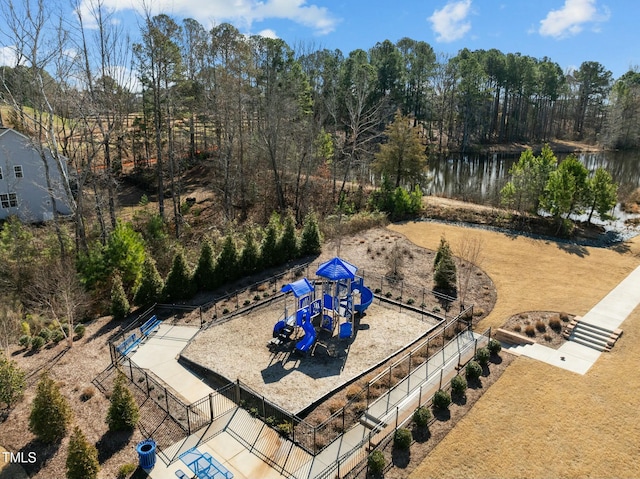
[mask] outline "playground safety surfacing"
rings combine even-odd
[[[266,346],[272,338],[273,325],[282,315],[282,304],[277,302],[252,311],[246,315],[236,317],[227,322],[213,326],[198,334],[181,353],[183,357],[232,381],[239,379],[273,403],[294,414],[304,409],[331,391],[356,378],[427,333],[438,322],[433,318],[401,312],[399,308],[382,305],[377,300],[369,308],[364,316],[355,323],[354,338],[340,339],[336,336],[329,338],[321,334],[314,350],[308,355],[297,354],[291,348],[273,351]]]

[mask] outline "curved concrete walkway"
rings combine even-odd
[[[581,322],[604,328],[612,331],[618,329],[623,322],[640,303],[640,266],[633,271],[586,314],[581,318]],[[508,348],[511,352],[545,362],[554,366],[580,374],[585,374],[600,356],[601,352],[586,346],[570,341],[568,341],[556,350],[539,344],[512,346]]]

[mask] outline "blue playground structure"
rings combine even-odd
[[[285,293],[291,292],[295,297],[296,314],[288,315],[286,297],[284,319],[278,321],[273,327],[273,339],[267,344],[271,348],[276,348],[293,341],[292,337],[297,329],[301,329],[304,335],[296,341],[295,350],[307,354],[311,352],[318,336],[318,329],[326,331],[333,336],[337,326],[339,339],[353,338],[354,332],[353,324],[355,314],[362,315],[373,301],[373,293],[364,284],[363,278],[356,275],[357,267],[340,258],[336,257],[321,264],[315,274],[319,277],[315,282],[321,284],[322,292],[316,299],[316,287],[306,278],[284,285],[281,291]],[[354,302],[354,294],[360,302]]]

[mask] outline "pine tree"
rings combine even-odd
[[[17,366],[16,362],[8,359],[7,358],[2,350],[0,350],[0,404],[4,403],[9,408],[22,397],[25,386],[25,372]]]
[[[140,415],[138,406],[132,394],[126,385],[126,377],[119,371],[114,382],[113,390],[110,399],[110,406],[107,413],[106,421],[110,431],[132,431],[138,423]]]
[[[215,275],[216,263],[214,257],[213,248],[210,242],[207,239],[202,245],[198,263],[194,272],[193,279],[196,288],[200,291],[210,291],[215,289],[219,284]]]
[[[122,280],[119,274],[115,274],[112,281],[111,298],[111,306],[110,308],[113,319],[118,320],[124,319],[130,310],[130,304],[125,293]]]
[[[305,217],[301,236],[300,247],[300,255],[303,256],[320,254],[322,245],[320,244],[322,243],[320,231],[317,218],[314,212],[310,212]]]
[[[412,121],[398,110],[395,115],[394,120],[385,128],[386,143],[381,144],[379,152],[375,154],[374,169],[379,173],[393,179],[395,188],[400,187],[403,183],[410,182],[419,183],[423,176],[427,161],[424,147],[418,133],[418,129],[412,127]]]
[[[57,385],[45,372],[38,383],[36,395],[33,401],[29,419],[29,430],[45,443],[53,443],[59,441],[65,436],[72,417],[71,409],[65,398],[61,394]]]
[[[87,439],[78,426],[76,426],[70,438],[68,453],[66,461],[66,479],[96,479],[100,468],[98,458],[98,453],[96,447],[88,443]]]
[[[191,275],[184,256],[183,252],[179,251],[174,257],[172,267],[166,279],[163,291],[163,296],[165,300],[170,301],[181,300],[190,298],[195,292]]]
[[[274,212],[267,226],[261,245],[261,253],[260,251],[261,262],[265,268],[268,268],[280,264],[280,261],[278,247],[278,242],[280,226],[280,222],[279,215]]]
[[[450,292],[456,290],[457,274],[455,262],[452,255],[450,246],[444,237],[442,237],[436,255],[434,262],[434,283],[436,289]]]
[[[240,258],[240,268],[243,275],[250,275],[256,272],[260,266],[260,260],[259,251],[252,231],[248,230],[245,236],[245,241]]]
[[[149,305],[158,301],[161,297],[164,285],[164,282],[157,269],[155,261],[152,257],[146,257],[142,270],[143,272],[141,281],[134,297],[134,303],[140,306]]]
[[[296,234],[295,219],[292,214],[288,214],[285,220],[283,233],[278,243],[279,257],[285,262],[298,257],[299,248]]]
[[[233,281],[239,277],[239,270],[238,272],[239,261],[238,254],[234,239],[231,234],[230,234],[225,237],[220,255],[218,256],[216,264],[215,274],[220,284],[225,284]]]

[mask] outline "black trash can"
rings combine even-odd
[[[148,439],[138,443],[136,447],[137,452],[139,456],[139,465],[143,470],[147,471],[151,470],[154,466],[156,461],[156,443],[153,439]]]

